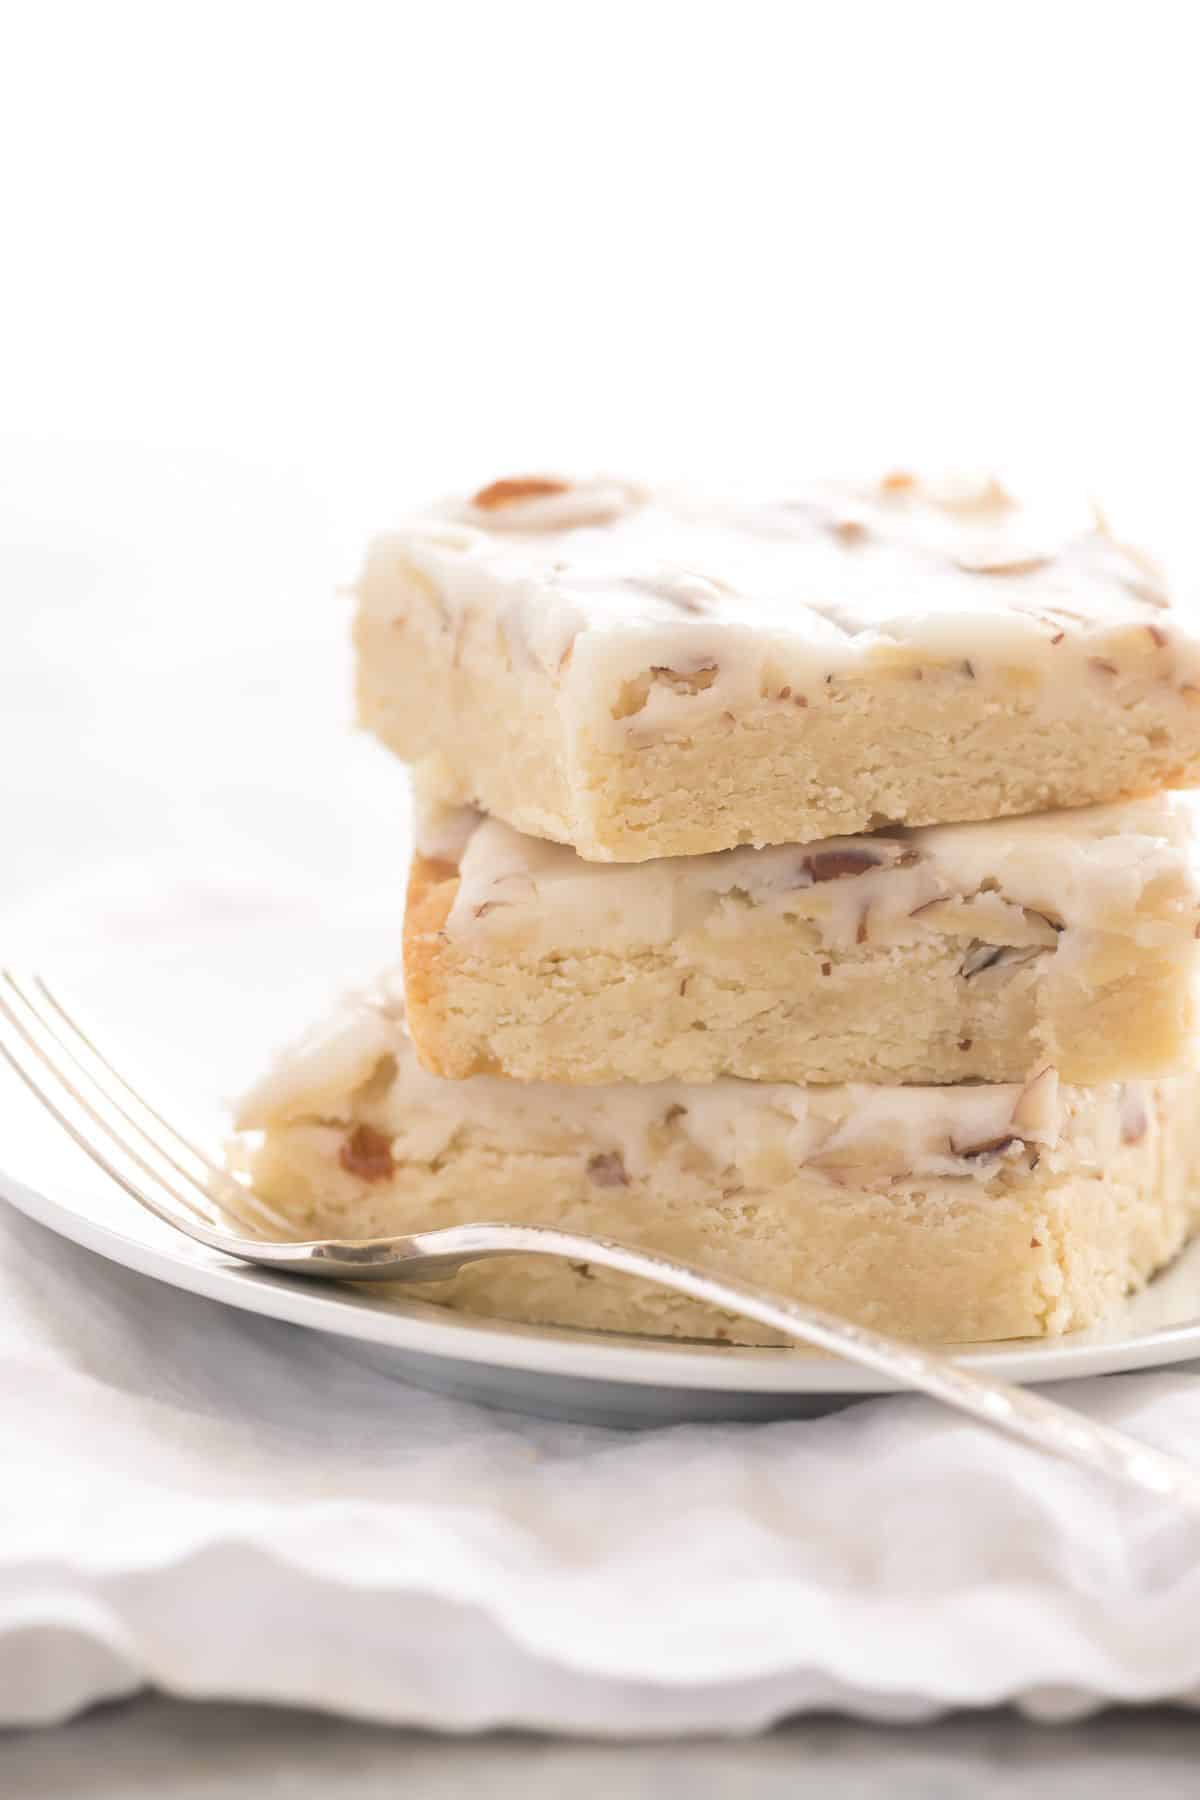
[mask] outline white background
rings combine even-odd
[[[1197,398],[1197,119],[1192,8],[1172,0],[793,4],[605,0],[605,4],[262,4],[262,0],[64,5],[11,6],[0,88],[5,189],[6,426],[43,437],[210,447],[304,474],[341,517],[383,514],[410,490],[560,457],[674,470],[750,464],[780,474],[872,453],[1032,457],[1137,486],[1154,464],[1176,500],[1189,498]]]
[[[0,895],[59,933],[97,900],[79,872],[119,889],[134,858],[169,857],[171,881],[199,882],[236,926],[242,883],[274,886],[281,915],[307,883],[342,921],[356,971],[392,939],[399,902],[403,784],[385,756],[349,734],[343,600],[366,533],[432,493],[523,469],[562,466],[781,485],[806,472],[900,463],[992,465],[1075,479],[1114,503],[1117,522],[1186,557],[1197,501],[1198,150],[1193,8],[1175,3],[731,3],[263,4],[30,3],[6,8],[0,73]]]

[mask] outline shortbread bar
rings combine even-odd
[[[1048,1068],[1023,1084],[905,1087],[757,1085],[736,1080],[581,1088],[516,1084],[489,1076],[449,1083],[420,1070],[404,1033],[397,995],[354,1003],[282,1063],[243,1104],[237,1163],[300,1236],[371,1236],[490,1218],[582,1229],[653,1247],[916,1339],[959,1341],[1054,1334],[1094,1323],[1175,1254],[1194,1228],[1200,1203],[1200,1096],[1196,1079],[1065,1088]],[[519,1257],[480,1265],[421,1293],[485,1314],[524,1321],[757,1342],[778,1341],[744,1321],[588,1265]]]
[[[455,1078],[484,1073],[569,1084],[740,1076],[761,1082],[882,1082],[1019,1081],[1049,1062],[1074,1083],[1178,1073],[1194,1066],[1200,905],[1191,800],[1156,798],[993,823],[946,826],[626,865],[586,863],[572,851],[466,811],[427,820],[411,875],[404,945],[408,1019],[419,1057],[431,1072]]]
[[[1018,507],[996,483],[937,487],[897,474],[872,487],[815,486],[772,504],[702,503],[616,481],[571,482],[542,476],[501,481],[375,542],[359,584],[357,627],[359,716],[393,751],[424,766],[424,786],[441,801],[472,804],[524,832],[572,845],[587,860],[635,861],[757,844],[798,843],[892,826],[991,818],[1097,802],[1200,782],[1200,641],[1170,608],[1159,575],[1094,519],[1061,520]]]

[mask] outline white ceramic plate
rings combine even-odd
[[[230,1262],[160,1225],[89,1164],[3,1068],[0,1072],[0,1195],[24,1214],[61,1235],[148,1277],[233,1306],[334,1335],[361,1357],[413,1383],[520,1410],[622,1425],[721,1417],[760,1418],[811,1413],[884,1388],[879,1378],[825,1355],[508,1325],[450,1312],[398,1289],[393,1297],[281,1277]],[[209,973],[175,967],[147,982],[145,968],[131,1008],[129,982],[123,983],[121,1016],[106,1010],[121,1038],[141,1042],[133,1067],[143,1071],[154,1054],[156,1099],[186,1096],[189,1126],[197,1116],[210,1133],[221,1124],[211,1071],[231,1065],[243,1079],[262,1061],[268,1018],[297,1024],[319,1003],[302,980],[289,983],[286,1002],[274,984],[236,993]],[[1049,1382],[1168,1364],[1200,1356],[1200,1245],[1200,1241],[1102,1329],[1049,1342],[1019,1341],[972,1346],[961,1353],[964,1363],[1018,1383]],[[237,1004],[237,1056],[229,1054],[227,1022]],[[95,979],[84,981],[93,1016],[98,1012]],[[110,970],[100,987],[115,992]]]

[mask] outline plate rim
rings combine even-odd
[[[129,1210],[129,1226],[150,1228],[150,1235],[124,1231],[91,1213],[82,1194],[59,1199],[0,1168],[0,1196],[25,1217],[89,1251],[145,1277],[243,1311],[433,1359],[597,1383],[780,1395],[861,1394],[905,1391],[905,1386],[821,1352],[732,1345],[639,1341],[606,1334],[504,1322],[444,1310],[408,1297],[395,1307],[363,1306],[347,1291],[241,1264],[186,1239],[156,1241],[156,1231],[169,1233],[113,1188]],[[1021,1384],[1050,1383],[1174,1364],[1200,1356],[1200,1317],[1195,1320],[1100,1342],[1023,1340],[958,1349],[955,1358],[970,1369]]]

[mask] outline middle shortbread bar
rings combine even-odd
[[[419,1057],[429,1071],[455,1079],[481,1073],[565,1084],[711,1080],[724,1075],[790,1083],[1019,1081],[1049,1062],[1071,1083],[1154,1077],[1192,1066],[1200,905],[1188,802],[1158,798],[992,823],[934,827],[634,864],[597,864],[471,811],[435,815],[426,821],[413,865],[404,932],[408,1019]]]

